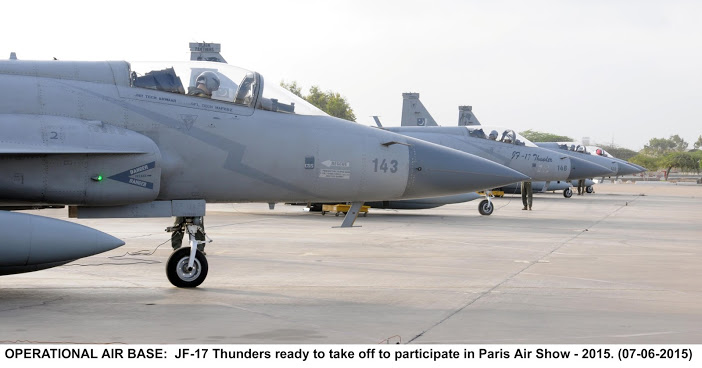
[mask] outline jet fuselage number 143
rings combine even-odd
[[[396,160],[391,160],[388,166],[388,163],[386,159],[382,159],[382,161],[381,161],[377,158],[376,158],[371,161],[374,163],[374,172],[378,172],[380,170],[387,174],[388,170],[392,173],[396,173],[398,170],[398,161]]]

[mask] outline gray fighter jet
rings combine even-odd
[[[553,150],[560,150],[559,153],[563,153],[572,159],[578,159],[602,166],[609,170],[593,175],[592,171],[575,174],[570,179],[582,179],[596,177],[603,177],[628,175],[647,171],[642,167],[614,157],[601,148],[593,146],[586,147],[574,142],[535,142],[536,146]],[[402,126],[436,126],[438,125],[420,101],[418,93],[403,93],[403,111]],[[472,111],[472,106],[459,106],[459,113],[458,126],[479,126],[481,125],[477,118]],[[582,154],[601,157],[602,158],[588,157]],[[583,147],[585,150],[578,150],[577,147]],[[547,182],[544,187],[549,187]]]
[[[599,147],[582,145],[576,142],[540,142],[536,143],[539,147],[550,149],[570,156],[579,158],[608,167],[613,171],[608,175],[599,175],[591,176],[588,178],[597,177],[606,177],[628,175],[636,174],[647,171],[645,168],[615,157],[606,152],[605,150]]]
[[[512,130],[480,125],[470,106],[459,106],[459,121],[462,126],[454,127],[439,126],[421,102],[418,93],[403,93],[403,110],[401,127],[387,127],[386,130],[439,144],[482,157],[514,169],[528,176],[533,181],[556,182],[589,177],[612,173],[609,169],[586,161],[541,148]],[[488,197],[479,204],[479,213],[486,215],[492,214],[493,207]]]
[[[170,282],[178,287],[195,287],[203,282],[208,272],[207,258],[196,247],[205,242],[195,234],[204,234],[203,220],[206,202],[309,202],[346,201],[354,203],[343,224],[350,226],[355,218],[353,213],[364,201],[420,198],[453,195],[526,179],[522,174],[484,159],[420,140],[330,117],[276,84],[265,84],[261,74],[218,62],[197,61],[164,63],[29,61],[15,59],[0,61],[0,125],[3,143],[0,150],[0,205],[11,209],[50,206],[68,206],[70,218],[110,218],[177,217],[184,220],[170,230],[188,234],[190,247],[182,247],[172,254],[165,268]],[[4,226],[15,233],[0,248],[0,274],[27,272],[54,266],[120,246],[120,239],[72,223],[23,214],[1,212]]]

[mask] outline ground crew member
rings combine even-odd
[[[533,197],[532,186],[532,182],[528,181],[523,181],[521,184],[521,193],[523,205],[523,210],[531,210],[532,208]]]
[[[585,194],[586,191],[585,186],[585,179],[580,179],[578,182],[578,195],[582,195]]]
[[[188,223],[185,217],[177,217],[176,216],[174,226],[169,229],[173,229],[173,233],[171,239],[172,244],[172,248],[175,250],[179,249],[182,245],[184,236],[187,231],[185,227]],[[195,239],[199,241],[197,247],[203,254],[207,254],[204,251],[205,244],[199,242],[207,240],[204,233],[204,217],[197,217],[193,218],[189,218],[193,221],[190,223],[200,226],[195,235]]]

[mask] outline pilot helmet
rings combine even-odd
[[[578,145],[577,148],[577,152],[584,152],[584,147],[580,145]]]
[[[597,155],[601,156],[603,155],[603,151],[602,150],[598,148],[596,151]]]
[[[195,83],[205,85],[207,89],[211,92],[218,90],[220,85],[220,80],[218,76],[213,72],[209,71],[205,71],[198,76]]]
[[[496,140],[498,135],[498,132],[496,130],[492,130],[489,135],[489,139],[494,140]]]

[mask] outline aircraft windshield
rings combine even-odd
[[[590,154],[600,156],[612,158],[614,158],[614,156],[613,156],[603,149],[599,147],[595,146],[587,146],[586,149]]]
[[[204,98],[276,112],[306,115],[326,115],[325,113],[301,98],[273,83],[264,87],[264,79],[257,73],[223,63],[195,61],[188,62],[137,62],[131,63],[131,82],[133,87],[144,88]]]
[[[566,150],[574,152],[578,152],[587,154],[601,156],[611,158],[616,158],[610,154],[602,148],[595,146],[587,146],[580,144],[576,142],[557,142],[560,149]]]
[[[265,110],[287,112],[303,115],[327,115],[326,113],[278,84],[270,83],[264,89],[262,99],[258,107]],[[278,107],[276,110],[276,104]]]
[[[534,143],[514,131],[515,130],[480,125],[482,126],[466,126],[469,136],[479,138],[492,140],[503,143],[533,147],[537,147]]]

